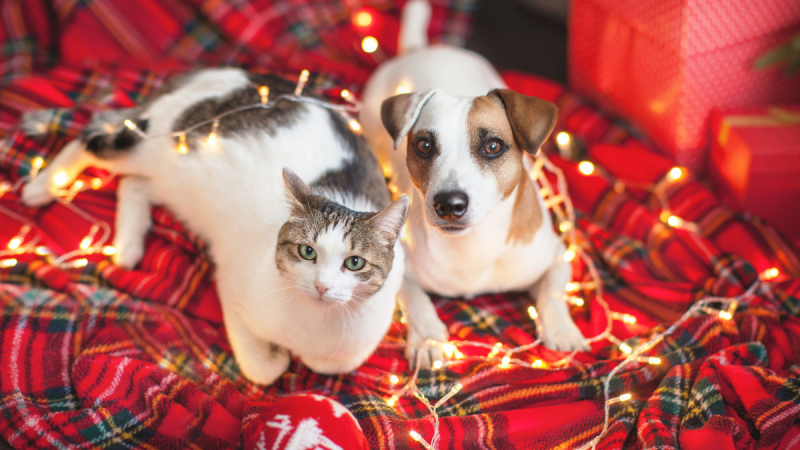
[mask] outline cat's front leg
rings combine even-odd
[[[222,299],[224,321],[229,342],[232,348],[234,356],[243,374],[251,381],[261,384],[270,384],[278,378],[288,369],[290,361],[289,352],[284,348],[275,346],[271,343],[260,339],[252,333],[238,314],[236,308],[226,307],[226,300]]]
[[[448,340],[449,334],[447,328],[439,318],[436,310],[430,298],[423,290],[416,280],[407,273],[405,277],[398,298],[402,304],[407,321],[407,342],[405,355],[411,366],[415,366],[419,356],[420,367],[424,369],[430,368],[434,361],[445,361],[445,356],[440,345],[430,345],[429,340],[444,342]]]
[[[117,194],[117,206],[114,243],[117,251],[113,257],[114,263],[126,269],[132,269],[142,258],[145,248],[145,237],[151,225],[151,203],[146,179],[136,176],[129,176],[121,179]]]
[[[51,202],[55,197],[56,190],[62,187],[69,186],[82,171],[96,162],[94,156],[85,150],[85,145],[80,139],[69,142],[40,173],[23,187],[21,198],[25,205],[31,207],[41,207]]]
[[[570,314],[568,304],[564,297],[566,284],[571,278],[571,264],[562,258],[565,249],[562,243],[556,252],[556,256],[551,266],[541,279],[538,284],[531,288],[530,293],[536,300],[537,309],[542,322],[543,334],[542,338],[546,347],[554,350],[569,351],[586,348],[583,335],[574,322]]]

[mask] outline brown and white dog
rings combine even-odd
[[[370,78],[364,90],[361,118],[364,130],[382,164],[391,168],[391,178],[401,191],[412,195],[406,226],[406,276],[400,296],[409,323],[407,357],[412,360],[420,349],[423,367],[444,358],[442,348],[426,348],[426,339],[445,341],[449,335],[425,291],[453,297],[472,297],[479,294],[521,290],[528,291],[536,303],[544,328],[542,337],[547,347],[564,351],[580,348],[584,338],[572,319],[564,299],[565,285],[571,278],[571,265],[562,258],[566,248],[553,230],[550,215],[528,173],[532,157],[552,131],[557,118],[558,108],[550,102],[510,91],[488,62],[472,52],[452,46],[428,46],[426,33],[431,11],[427,1],[412,0],[405,6],[400,37],[401,55],[381,65]]]

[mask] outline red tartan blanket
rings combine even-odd
[[[16,255],[17,264],[0,270],[0,435],[15,448],[310,448],[422,449],[408,434],[413,430],[430,441],[434,422],[421,402],[408,393],[391,405],[387,402],[412,373],[403,357],[405,324],[398,318],[373,356],[358,371],[340,376],[318,376],[296,361],[275,385],[254,386],[241,376],[227,344],[213,281],[213,266],[202,243],[163,210],[155,208],[145,256],[136,271],[122,271],[101,254],[88,256],[86,266],[62,271],[37,254]],[[633,346],[672,324],[698,299],[711,295],[742,295],[765,270],[775,267],[780,275],[759,288],[729,321],[703,312],[684,321],[649,353],[661,358],[661,365],[630,364],[611,380],[612,394],[631,393],[632,400],[610,406],[609,429],[596,448],[777,449],[800,447],[800,260],[798,246],[755,217],[734,215],[701,182],[689,176],[665,188],[671,212],[699,225],[698,236],[660,224],[661,205],[649,192],[632,189],[620,192],[602,177],[581,175],[574,163],[553,158],[566,174],[571,196],[579,212],[578,237],[599,270],[611,310],[636,316],[635,325],[615,320],[613,334]],[[80,131],[92,110],[130,105],[146,98],[171,70],[195,63],[214,64],[230,62],[292,73],[311,68],[319,89],[331,88],[331,79],[356,91],[378,60],[393,52],[398,10],[388,2],[367,2],[379,22],[374,32],[386,53],[368,55],[358,50],[359,33],[349,22],[356,2],[149,0],[44,1],[10,0],[2,4],[0,88],[0,179],[14,182],[29,173],[35,156],[49,158]],[[617,345],[603,340],[567,367],[499,367],[499,357],[486,361],[487,349],[463,348],[464,362],[431,372],[420,372],[419,387],[432,401],[444,396],[458,381],[464,388],[439,408],[440,449],[576,448],[596,437],[603,427],[604,379],[624,357]],[[673,164],[650,151],[643,142],[554,83],[509,72],[504,75],[511,88],[558,102],[562,110],[558,130],[567,130],[588,145],[589,157],[617,178],[637,182],[659,182]],[[472,340],[511,347],[533,342],[536,332],[526,310],[531,301],[518,293],[470,299],[435,298],[436,308],[454,340]],[[0,245],[12,240],[26,219],[35,225],[25,240],[36,239],[59,255],[77,248],[93,222],[60,203],[37,211],[24,208],[13,191],[0,198]],[[116,184],[101,173],[89,173],[106,181],[101,188],[80,193],[72,203],[93,217],[113,224]],[[463,37],[470,1],[437,1],[432,33],[455,41]],[[52,120],[47,138],[26,138],[15,126],[23,110],[64,107]],[[572,307],[577,324],[588,337],[604,331],[606,317],[588,289],[582,306]],[[518,358],[554,362],[565,355],[538,347]],[[574,262],[575,280],[590,280],[584,263]]]

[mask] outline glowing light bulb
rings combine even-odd
[[[491,351],[487,356],[488,360],[496,356],[500,351],[502,347],[502,343],[498,342],[494,346]]]
[[[532,366],[534,368],[542,368],[543,366],[543,361],[539,359],[533,361]]]
[[[8,248],[12,250],[18,249],[22,242],[22,238],[18,237],[15,237],[10,240],[8,244]]]
[[[667,179],[672,182],[679,180],[683,175],[683,170],[679,167],[674,167],[668,172],[667,177]]]
[[[180,133],[178,137],[178,145],[175,151],[179,154],[186,154],[188,153],[188,149],[186,136],[184,133]]]
[[[632,348],[627,344],[623,342],[619,345],[619,349],[624,353],[627,354],[631,354],[632,352]]]
[[[585,304],[584,299],[574,296],[569,296],[569,303],[581,307]]]
[[[97,190],[103,187],[103,183],[102,179],[96,177],[91,180],[90,185],[93,190]]]
[[[572,227],[571,223],[568,221],[564,221],[559,224],[559,230],[563,233],[565,233],[571,229]]]
[[[420,441],[421,437],[421,435],[417,432],[413,430],[412,429],[409,433],[412,438],[416,441]]]
[[[213,146],[217,144],[218,135],[217,134],[219,123],[218,121],[214,121],[214,122],[212,126],[212,131],[209,133],[207,141],[209,145]]]
[[[433,368],[435,369],[439,369],[441,368],[443,364],[442,361],[438,360],[437,360],[433,362]]]
[[[349,124],[350,127],[355,133],[360,134],[362,127],[360,123],[355,119],[350,119]]]
[[[607,405],[612,405],[617,403],[629,401],[632,397],[631,394],[627,393],[626,394],[622,394],[621,396],[614,398],[613,398],[606,402]]]
[[[660,358],[656,357],[648,357],[647,362],[652,365],[658,365],[662,362]]]
[[[399,378],[395,375],[394,374],[390,376],[390,382],[393,384],[397,384],[399,382]]]
[[[261,103],[263,104],[267,104],[268,102],[269,94],[270,90],[268,86],[260,86],[259,90],[259,94],[261,98]]]
[[[84,183],[80,180],[78,180],[73,183],[72,190],[77,191],[83,188]]]
[[[42,157],[36,157],[31,160],[31,166],[37,170],[42,168],[44,161]]]
[[[674,228],[678,228],[682,226],[683,222],[684,221],[680,218],[676,216],[672,215],[670,215],[667,220],[667,224]]]
[[[768,269],[763,272],[760,274],[760,278],[764,280],[770,280],[775,278],[779,276],[780,274],[779,270],[777,268],[773,267],[773,268]]]
[[[456,348],[453,344],[449,344],[447,343],[442,345],[442,349],[445,354],[448,358],[452,357],[456,350]]]
[[[133,120],[127,119],[123,122],[126,127],[131,130],[135,130],[137,127],[137,125],[132,121]]]
[[[454,353],[456,359],[462,359],[465,357],[463,353],[456,349]]]
[[[366,36],[362,41],[362,48],[364,52],[369,53],[374,53],[378,48],[378,42],[376,38],[372,36]]]
[[[566,150],[569,147],[571,139],[569,133],[565,132],[561,131],[563,132],[559,132],[556,136],[556,141],[558,148],[562,150]]]
[[[88,236],[83,238],[79,246],[83,250],[85,250],[89,248],[92,243],[92,238]]]
[[[538,316],[538,312],[534,306],[529,306],[528,311],[530,317],[534,320],[538,319],[539,315]]]
[[[68,182],[68,177],[66,173],[64,172],[57,172],[53,177],[53,184],[57,187],[65,187]]]
[[[351,96],[351,94],[349,90],[345,89],[343,89],[340,94],[341,98],[346,100],[350,98]]]
[[[588,176],[592,174],[593,173],[595,169],[593,163],[592,163],[588,161],[581,161],[578,166],[579,171],[583,174]]]
[[[576,251],[573,246],[570,246],[565,252],[563,256],[564,260],[568,262],[570,262],[574,260],[576,256]]]
[[[502,358],[500,365],[501,368],[508,368],[509,366],[510,360],[510,356],[511,355],[507,354]]]
[[[574,282],[567,282],[565,286],[565,290],[568,292],[577,292],[580,288],[579,284]]]
[[[390,406],[394,406],[398,399],[398,397],[393,395],[392,397],[387,400],[387,404]]]
[[[0,262],[0,266],[7,268],[16,266],[16,265],[18,261],[13,258],[9,258],[11,259],[5,259],[1,261]]]
[[[730,320],[732,319],[732,315],[730,312],[726,311],[723,310],[718,313],[719,317],[723,319],[724,320]]]
[[[300,96],[302,93],[305,85],[308,80],[310,75],[309,70],[302,70],[297,83],[294,93],[295,96]]]
[[[411,92],[412,90],[411,86],[407,83],[406,84],[405,82],[398,85],[395,91],[395,95],[406,94]]]
[[[109,256],[114,255],[117,251],[116,247],[109,245],[103,247],[102,252],[104,255]]]
[[[84,258],[73,261],[73,265],[74,267],[79,268],[84,267],[88,265],[88,260]]]
[[[630,314],[614,312],[612,312],[612,319],[621,321],[628,324],[635,324],[637,321],[636,317]]]
[[[51,253],[51,251],[48,247],[42,246],[38,246],[35,251],[36,254],[42,256],[47,255]]]
[[[366,11],[362,10],[353,15],[353,25],[360,27],[366,27],[372,24],[373,18],[371,14]]]

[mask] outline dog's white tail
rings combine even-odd
[[[428,46],[428,29],[431,16],[431,6],[427,0],[409,0],[404,7],[402,13],[402,17],[401,28],[399,36],[399,53],[405,53],[424,48]]]

